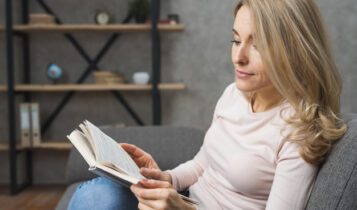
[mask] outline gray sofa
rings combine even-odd
[[[330,210],[334,209],[345,210],[350,210],[357,209],[357,114],[348,114],[343,117],[348,125],[348,130],[345,134],[334,147],[326,162],[320,169],[314,186],[306,208],[308,210]],[[151,126],[143,127],[130,127],[110,129],[104,129],[103,131],[118,141],[131,143],[138,146],[151,154],[158,163],[160,167],[164,170],[173,168],[179,164],[193,158],[202,144],[204,137],[204,132],[196,129],[183,127]],[[66,173],[66,180],[69,185],[56,208],[58,210],[67,209],[68,202],[80,182],[96,177],[88,171],[88,166],[76,150],[72,148],[68,161]]]

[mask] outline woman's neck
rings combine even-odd
[[[277,90],[273,87],[269,87],[258,91],[259,92],[254,93],[251,103],[253,111],[254,112],[262,112],[267,111],[277,106],[281,103],[283,98]]]

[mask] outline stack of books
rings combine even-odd
[[[20,117],[21,139],[21,145],[24,147],[35,147],[40,146],[41,142],[40,121],[39,108],[39,104],[37,103],[21,103],[20,106]]]

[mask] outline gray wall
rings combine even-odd
[[[162,82],[183,82],[186,86],[185,91],[170,91],[162,92],[162,120],[164,125],[175,125],[195,127],[206,130],[210,124],[215,103],[226,86],[234,80],[232,65],[230,60],[231,36],[231,30],[233,22],[233,9],[236,1],[193,0],[163,0],[161,17],[165,18],[168,13],[178,13],[185,28],[183,33],[162,34],[161,38],[162,42]],[[357,48],[357,3],[353,0],[336,1],[330,0],[317,0],[324,16],[331,40],[337,64],[342,74],[344,82],[344,88],[342,96],[342,111],[347,112],[356,112],[357,106],[357,92],[355,91],[357,78],[355,73],[357,58],[355,52]],[[99,125],[120,122],[124,122],[128,125],[135,125],[135,123],[111,94],[107,93],[89,93],[77,93],[63,110],[43,138],[46,141],[65,141],[65,135],[75,128],[82,120],[87,119]],[[84,60],[61,34],[31,34],[31,66],[32,72],[31,79],[33,83],[45,84],[50,82],[45,75],[45,69],[49,62],[57,62],[64,70],[65,76],[61,82],[66,83],[74,82],[87,66]],[[119,38],[99,64],[99,68],[117,71],[124,75],[127,81],[131,81],[132,73],[136,71],[151,71],[151,43],[149,34],[126,34]],[[60,1],[46,0],[65,24],[93,23],[93,15],[97,8],[106,9],[113,14],[116,22],[120,22],[126,15],[127,1],[91,1],[87,0],[77,1],[64,0]],[[62,183],[66,159],[68,152],[34,151],[34,183]],[[147,124],[151,124],[151,98],[149,93],[126,93],[122,94]],[[111,34],[74,34],[92,59]],[[46,119],[65,93],[35,93],[32,100],[40,102],[41,118]],[[5,141],[8,137],[7,100],[5,92],[0,94],[0,141]],[[0,33],[0,84],[6,84],[6,72],[5,35]],[[16,39],[15,63],[16,71],[16,82],[20,83],[22,78],[21,67],[21,41]],[[8,169],[8,152],[1,151],[0,156],[0,164],[3,169]],[[20,23],[20,8],[14,0],[14,23]],[[30,12],[43,12],[42,8],[34,1],[30,1]],[[9,178],[7,170],[1,170],[0,175],[0,183],[8,182]],[[5,23],[4,13],[1,14],[0,25]],[[4,1],[0,1],[0,11],[4,11]],[[85,83],[93,83],[93,78],[89,77]],[[17,101],[23,100],[18,96]]]

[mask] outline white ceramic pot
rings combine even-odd
[[[147,84],[149,81],[150,77],[148,73],[146,72],[137,72],[133,74],[133,80],[135,84],[141,84],[139,85]]]

